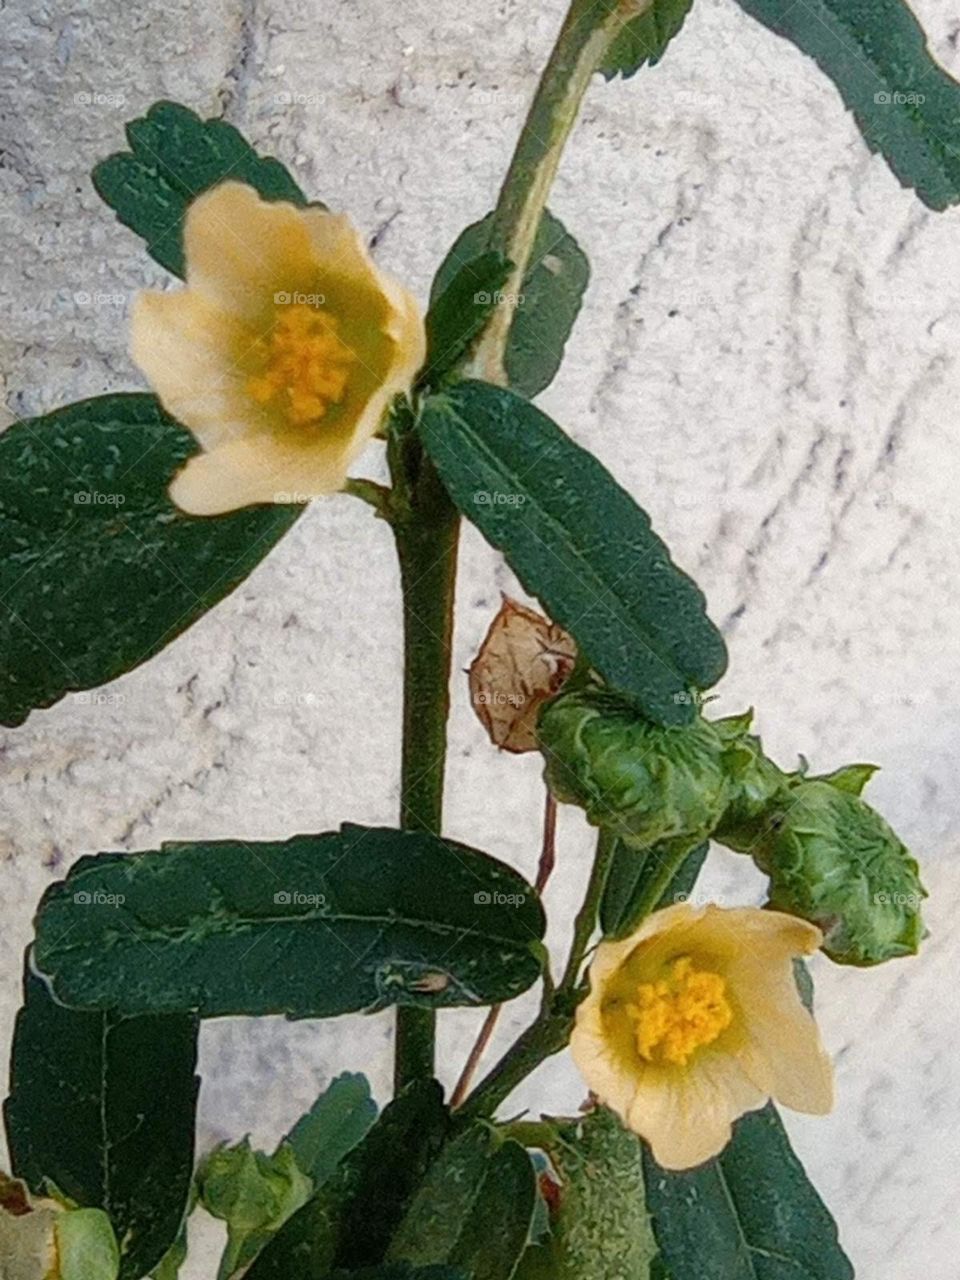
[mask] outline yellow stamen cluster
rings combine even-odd
[[[626,1007],[633,1026],[638,1052],[648,1063],[657,1061],[684,1067],[694,1051],[715,1041],[733,1020],[733,1012],[726,997],[726,983],[721,974],[696,968],[690,957],[684,956],[674,960],[665,979],[638,985],[635,1001]]]
[[[280,308],[273,328],[253,349],[261,371],[247,380],[247,388],[254,400],[263,405],[276,403],[294,426],[306,426],[320,421],[332,405],[342,402],[349,379],[349,370],[355,359],[354,355],[338,336],[336,318],[318,308],[307,304],[298,303]]]

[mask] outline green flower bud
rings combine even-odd
[[[275,1230],[306,1201],[313,1189],[312,1180],[299,1169],[292,1149],[284,1142],[272,1157],[251,1148],[247,1138],[234,1147],[222,1146],[214,1150],[203,1162],[197,1175],[201,1201],[209,1213],[227,1223],[231,1232],[242,1235],[254,1232],[270,1232]]]
[[[867,966],[916,952],[924,934],[920,908],[926,893],[920,881],[918,864],[883,818],[850,789],[834,780],[812,779],[795,783],[775,801],[756,823],[750,851],[760,869],[770,876],[770,906],[816,923],[824,932],[824,951],[839,963]],[[844,784],[853,776],[849,770],[839,772]]]
[[[546,782],[557,800],[582,806],[590,823],[611,830],[632,847],[641,848],[679,838],[695,843],[710,835],[729,802],[731,791],[724,765],[725,739],[713,724],[699,717],[689,726],[662,727],[644,719],[632,706],[601,690],[585,690],[559,696],[545,707],[538,722],[538,739],[546,761]]]
[[[120,1259],[119,1250],[110,1220],[106,1213],[99,1209],[80,1208],[66,1211],[57,1217],[55,1229],[59,1267],[56,1280],[114,1280],[119,1273]]]

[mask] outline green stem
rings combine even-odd
[[[583,963],[597,923],[601,901],[617,845],[617,837],[606,828],[600,828],[597,836],[593,868],[583,903],[575,920],[573,938],[567,965],[557,989],[558,993],[575,991]]]
[[[390,489],[368,479],[360,478],[348,478],[343,487],[343,492],[365,502],[372,507],[378,515],[384,517],[388,515],[390,500]]]
[[[477,1088],[461,1109],[463,1114],[474,1116],[491,1116],[512,1091],[547,1058],[559,1052],[566,1046],[573,1026],[576,1006],[579,1001],[580,972],[596,926],[599,906],[617,842],[613,835],[601,828],[598,835],[593,866],[583,904],[576,918],[570,954],[562,979],[555,991],[546,990],[539,1015]]]
[[[493,216],[489,248],[500,250],[514,266],[502,290],[502,299],[472,353],[467,372],[495,383],[505,384],[504,352],[545,206],[566,144],[590,82],[623,26],[649,6],[650,0],[572,0],[549,60],[542,75],[503,184]]]
[[[573,1012],[561,1009],[546,1003],[537,1018],[521,1035],[508,1052],[486,1077],[459,1110],[458,1114],[472,1118],[491,1117],[517,1086],[548,1058],[562,1051],[568,1043],[574,1020]]]
[[[401,822],[408,829],[440,832],[441,825],[459,517],[407,423],[395,425],[387,445],[394,485],[387,514],[395,531],[403,592],[405,656]],[[616,35],[651,0],[572,0],[519,140],[494,213],[491,247],[499,247],[514,265],[503,302],[491,318],[466,371],[503,382],[503,355],[514,311],[550,187],[588,85]],[[432,1011],[400,1007],[397,1012],[395,1084],[398,1091],[411,1081],[434,1073],[435,1017]],[[377,505],[381,496],[355,484],[353,492]]]
[[[660,907],[662,898],[666,894],[689,854],[702,842],[698,839],[691,841],[677,840],[663,858],[659,870],[651,880],[643,894],[633,906],[632,914],[638,922]]]
[[[405,830],[441,833],[449,706],[454,598],[460,518],[414,435],[401,427],[389,448],[393,482],[390,515],[398,553],[403,603],[404,637],[404,684],[400,819]],[[394,1086],[398,1092],[414,1079],[430,1078],[434,1072],[435,1040],[435,1013],[427,1008],[397,1007]]]

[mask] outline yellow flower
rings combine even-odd
[[[654,913],[626,940],[600,943],[590,969],[590,992],[578,1009],[571,1045],[574,1059],[591,1090],[635,1132],[647,1139],[659,1164],[668,1169],[688,1169],[719,1153],[729,1140],[733,1120],[773,1098],[798,1111],[824,1115],[833,1105],[832,1069],[812,1017],[802,1005],[794,980],[792,958],[817,951],[823,937],[816,927],[789,915],[752,908],[695,907],[682,903]]]
[[[189,208],[185,227],[186,289],[140,295],[132,318],[132,354],[167,410],[193,433],[203,448],[174,479],[170,495],[181,508],[194,514],[217,514],[253,503],[301,501],[342,489],[349,466],[377,430],[390,399],[408,387],[425,357],[425,328],[415,301],[401,285],[377,269],[348,218],[319,209],[265,201],[245,184],[226,182],[199,197]]]

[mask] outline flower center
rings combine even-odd
[[[638,985],[635,1001],[626,1007],[633,1026],[638,1052],[648,1062],[658,1061],[684,1067],[694,1051],[715,1041],[733,1020],[733,1012],[726,996],[726,983],[721,974],[696,968],[689,956],[674,960],[665,979]]]
[[[333,404],[342,402],[349,381],[350,369],[356,358],[337,334],[337,319],[326,312],[308,304],[298,303],[283,307],[272,330],[255,344],[254,352],[261,369],[247,380],[247,390],[258,403],[277,405],[293,425],[302,426],[320,422]]]

